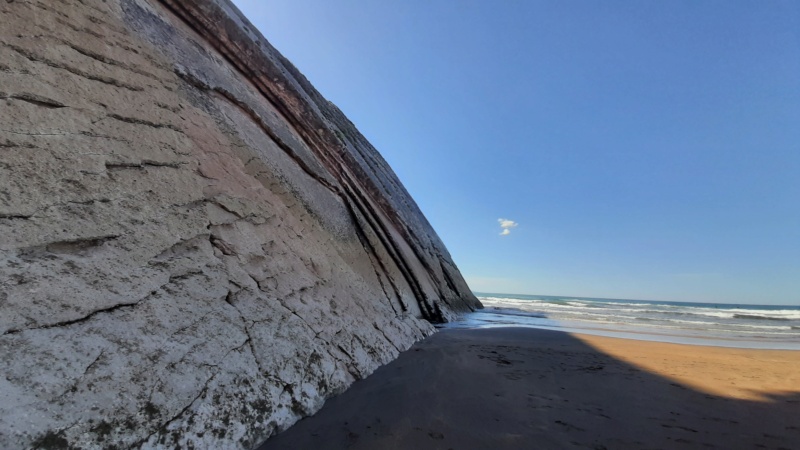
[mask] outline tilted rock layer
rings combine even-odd
[[[433,331],[431,322],[447,321],[457,313],[479,307],[443,245],[386,163],[337,108],[325,100],[226,0],[17,0],[0,5],[0,448],[174,448],[250,448],[321,406],[322,402]]]

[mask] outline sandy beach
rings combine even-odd
[[[604,449],[738,448],[800,449],[800,352],[709,347],[618,339],[525,328],[497,328],[465,330],[444,330],[418,344],[341,395],[329,400],[320,412],[267,441],[260,450],[293,449],[542,449],[577,448]]]

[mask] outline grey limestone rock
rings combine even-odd
[[[439,239],[385,161],[335,106],[324,99],[227,0],[17,0],[0,5],[0,448],[249,448],[320,408],[325,399],[340,392],[433,331],[432,324],[480,307]]]

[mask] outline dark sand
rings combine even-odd
[[[589,336],[522,328],[445,330],[420,343],[343,394],[328,401],[321,411],[269,440],[260,450],[293,449],[545,449],[575,448],[606,449],[707,448],[732,449],[771,448],[800,449],[800,352],[730,349],[658,343]]]

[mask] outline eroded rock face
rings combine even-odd
[[[64,448],[165,447],[249,448],[322,406],[322,402],[433,331],[431,324],[480,306],[463,281],[447,251],[386,163],[337,108],[328,102],[225,0],[18,0],[0,3],[0,442],[1,448],[48,447]]]

